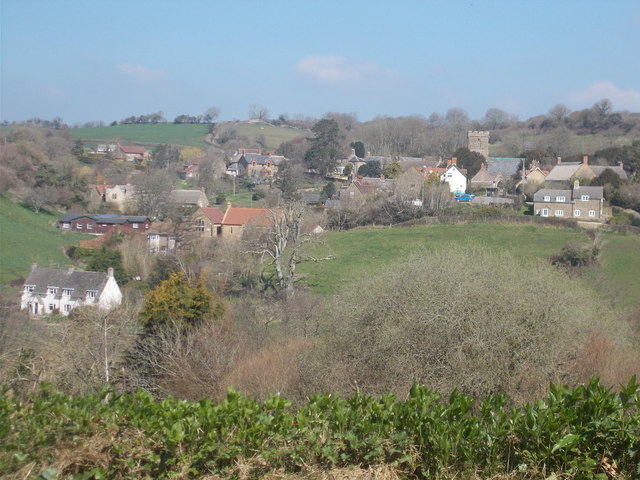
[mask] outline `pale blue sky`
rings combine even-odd
[[[575,109],[584,108],[603,98],[611,99],[616,110],[640,111],[640,0],[515,1],[434,1],[264,0],[260,1],[132,0],[125,1],[65,0],[0,0],[1,83],[0,120],[61,117],[68,123],[102,120],[109,122],[129,116],[162,111],[169,120],[182,113],[195,115],[214,105],[221,109],[221,120],[247,119],[250,103],[266,106],[273,117],[283,113],[318,117],[329,111],[355,113],[363,121],[378,115],[440,114],[453,107],[465,109],[472,118],[481,118],[488,108],[497,107],[524,118],[545,113],[558,102]]]

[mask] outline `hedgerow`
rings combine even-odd
[[[207,475],[238,477],[242,465],[242,477],[259,478],[271,472],[297,473],[306,468],[329,469],[350,466],[391,465],[402,478],[451,478],[473,473],[484,476],[508,474],[515,478],[543,478],[553,472],[577,479],[636,478],[640,475],[640,390],[634,377],[616,394],[594,378],[589,384],[573,388],[551,385],[545,400],[510,409],[505,395],[491,395],[476,403],[468,396],[453,391],[448,400],[420,385],[414,385],[404,401],[389,394],[376,398],[358,393],[346,399],[331,395],[317,395],[295,409],[287,399],[274,395],[261,402],[230,390],[225,400],[217,403],[209,399],[192,402],[169,398],[160,401],[143,392],[119,395],[105,388],[100,394],[74,397],[62,394],[45,385],[38,392],[22,401],[5,388],[0,397],[0,475],[39,476],[43,478],[196,478]]]

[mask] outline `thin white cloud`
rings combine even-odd
[[[568,95],[568,104],[573,108],[586,108],[603,99],[608,98],[612,103],[615,110],[621,110],[640,111],[640,91],[632,89],[624,90],[617,87],[611,82],[604,81],[593,83],[586,88]]]
[[[353,60],[346,57],[335,55],[328,55],[324,56],[309,56],[302,59],[294,66],[294,70],[301,76],[314,80],[326,85],[333,86],[355,86],[361,84],[366,81],[370,85],[372,81],[377,83],[388,80],[396,74],[393,70],[384,69],[376,63],[368,61]]]
[[[164,78],[165,74],[163,70],[146,67],[139,64],[134,65],[125,63],[117,65],[117,69],[128,77],[141,82],[152,82],[160,80]]]

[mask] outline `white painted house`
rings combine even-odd
[[[106,273],[102,272],[77,271],[73,268],[66,269],[56,269],[38,268],[36,264],[32,264],[31,271],[24,284],[21,300],[21,309],[28,308],[31,313],[39,315],[43,314],[60,313],[68,315],[72,309],[81,306],[95,306],[101,309],[110,309],[119,305],[122,300],[122,294],[113,274],[113,269],[109,268]]]
[[[467,183],[466,169],[459,168],[457,164],[457,160],[454,156],[448,163],[446,169],[441,173],[440,177],[441,181],[448,183],[451,192],[458,193],[463,193],[466,191]]]

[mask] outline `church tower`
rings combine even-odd
[[[468,148],[470,151],[479,153],[484,156],[485,160],[488,160],[489,156],[489,131],[468,131]]]

